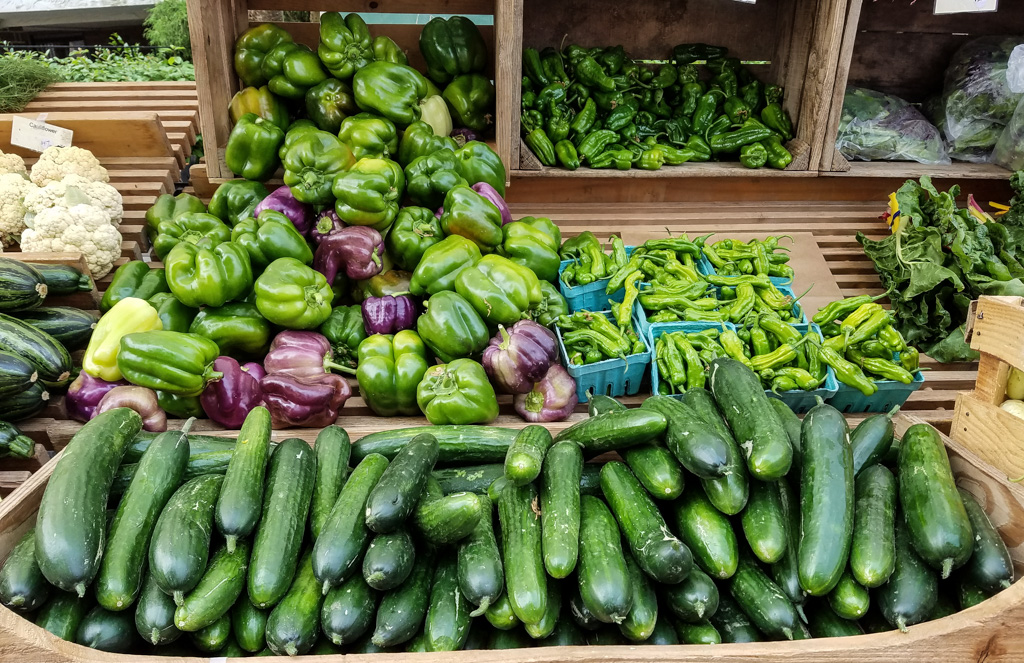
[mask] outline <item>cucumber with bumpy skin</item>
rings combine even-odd
[[[428,651],[455,651],[461,649],[468,635],[471,621],[468,604],[462,597],[458,581],[457,561],[450,555],[442,558],[435,572],[424,629]]]
[[[868,588],[875,588],[885,583],[893,571],[895,563],[895,540],[894,519],[896,507],[896,481],[891,472],[882,465],[872,465],[862,471],[855,481],[855,511],[854,532],[849,564],[851,572],[858,583]]]
[[[676,629],[679,637],[683,644],[722,644],[722,638],[717,629],[707,620],[703,620],[695,623],[677,622]]]
[[[687,470],[703,479],[713,479],[723,477],[729,470],[729,442],[712,427],[705,425],[704,420],[686,404],[669,396],[652,396],[644,401],[641,408],[661,413],[668,420],[665,435],[666,446]]]
[[[892,418],[898,410],[898,406],[891,411],[883,414],[876,414],[868,417],[855,427],[850,436],[850,443],[852,451],[855,477],[860,475],[861,471],[882,460],[891,449],[894,439],[894,430]]]
[[[319,536],[320,532],[340,494],[348,474],[348,468],[352,445],[346,431],[338,425],[331,425],[324,428],[317,436],[314,449],[316,460],[316,474],[311,504],[310,527],[314,539]]]
[[[34,529],[29,529],[13,548],[0,569],[0,603],[7,607],[21,611],[30,612],[42,606],[49,598],[51,588],[36,563]]]
[[[802,423],[799,417],[792,410],[789,405],[780,399],[775,398],[771,398],[769,402],[772,406],[776,415],[786,431],[788,437],[793,448],[793,467],[798,469],[800,459],[802,435]]]
[[[551,634],[538,644],[545,646],[581,646],[586,645],[586,639],[582,631],[577,627],[573,621],[566,619],[560,619]]]
[[[786,478],[778,480],[781,511],[787,525],[787,543],[785,552],[780,560],[771,566],[770,575],[774,581],[793,603],[802,617],[805,595],[799,579],[798,554],[800,530],[800,504],[797,492]]]
[[[321,610],[320,621],[325,634],[337,647],[354,643],[367,632],[373,624],[378,595],[366,582],[360,574],[352,574],[345,582],[330,591],[325,598]]]
[[[781,507],[780,487],[778,481],[772,482],[754,481],[750,488],[750,497],[741,517],[742,529],[752,552],[764,563],[773,564],[779,561],[785,553],[788,545],[788,526]]]
[[[545,455],[552,444],[552,436],[545,427],[537,425],[529,425],[520,431],[511,445],[505,458],[504,471],[505,476],[516,485],[523,485],[532,481],[540,474]]]
[[[137,632],[134,621],[134,617],[130,611],[111,612],[99,606],[95,606],[84,616],[79,625],[75,640],[78,644],[102,651],[114,653],[128,653],[135,644]]]
[[[415,557],[415,548],[411,536],[403,529],[394,532],[375,536],[371,541],[363,559],[362,575],[369,587],[381,591],[387,591],[400,585],[411,573]]]
[[[625,558],[633,595],[632,608],[624,621],[619,624],[620,632],[629,640],[635,642],[643,642],[648,640],[654,632],[658,619],[658,599],[655,589],[650,580],[642,571],[631,555],[626,554]]]
[[[895,542],[895,567],[887,582],[874,593],[882,614],[888,623],[902,631],[906,631],[906,627],[926,620],[937,600],[938,590],[938,578],[936,574],[915,551],[911,541],[910,533],[903,514],[898,514],[896,519]]]
[[[501,594],[496,601],[491,604],[484,614],[488,622],[495,628],[501,630],[508,630],[516,628],[521,623],[513,610],[506,591]]]
[[[842,575],[839,582],[828,596],[828,602],[833,611],[841,618],[849,620],[858,620],[866,614],[870,605],[870,597],[867,589],[857,583],[848,569]]]
[[[573,442],[560,442],[550,447],[541,474],[540,501],[544,565],[549,575],[556,579],[566,578],[575,568],[578,556],[580,518],[579,514],[580,492],[580,480],[584,466],[582,450]]]
[[[487,510],[480,519],[470,536],[460,542],[458,549],[458,574],[459,586],[464,596],[477,608],[469,613],[471,617],[477,617],[485,613],[488,608],[504,591],[504,576],[500,550],[495,537],[491,513]]]
[[[624,450],[621,455],[627,464],[650,495],[658,500],[674,500],[684,491],[684,482],[683,468],[668,449],[659,445],[642,445]]]
[[[271,423],[269,410],[262,406],[256,406],[247,415],[239,432],[239,436],[227,468],[216,505],[215,520],[219,531],[224,535],[228,553],[233,552],[237,540],[248,536],[253,532],[260,517],[264,498],[264,482],[270,445]]]
[[[816,638],[844,637],[864,634],[864,631],[856,621],[842,618],[826,605],[819,603],[808,611],[809,621],[808,626],[812,636]]]
[[[623,449],[655,440],[664,435],[667,425],[667,421],[664,415],[649,409],[641,408],[607,412],[582,420],[563,430],[554,438],[554,442],[571,441],[581,445],[585,456],[595,456],[608,451]]]
[[[562,601],[560,584],[556,582],[547,582],[547,596],[545,613],[541,620],[532,624],[525,624],[524,627],[528,635],[532,638],[537,639],[541,639],[545,638],[552,633],[559,619],[561,609]]]
[[[249,557],[249,544],[241,540],[233,550],[229,551],[226,546],[215,552],[198,584],[186,596],[175,612],[175,625],[180,631],[195,632],[212,624],[229,611],[244,590]]]
[[[367,435],[354,442],[352,446],[352,460],[360,461],[371,453],[377,453],[391,460],[409,442],[419,434],[428,433],[436,438],[438,445],[438,462],[473,463],[487,463],[504,462],[509,447],[518,432],[513,429],[472,425],[430,425],[384,431]]]
[[[64,640],[73,642],[79,625],[89,608],[90,602],[86,599],[67,592],[61,592],[42,607],[36,617],[35,622],[37,626]],[[170,608],[173,614],[173,602]]]
[[[389,533],[400,527],[413,512],[423,490],[424,483],[437,460],[438,452],[438,443],[435,437],[429,434],[421,434],[412,439],[393,459],[367,497],[365,511],[366,526],[375,533]]]
[[[1013,565],[1007,548],[1000,535],[976,499],[964,489],[958,489],[970,521],[975,536],[972,555],[960,573],[961,577],[989,593],[994,594],[1009,587],[1013,580]]]
[[[408,580],[402,585],[384,596],[377,610],[375,628],[371,640],[375,647],[393,647],[409,640],[421,629],[428,610],[431,584],[434,573],[435,556],[432,550],[423,550],[418,552],[413,571]]]
[[[732,597],[758,630],[771,638],[792,640],[798,638],[802,627],[796,608],[778,586],[761,570],[753,559],[743,555],[740,560],[736,574],[729,580],[729,587]]]
[[[698,566],[713,578],[723,580],[732,576],[737,568],[739,552],[737,538],[728,517],[715,508],[708,499],[701,487],[689,485],[675,505],[675,522],[681,538],[690,549]]]
[[[536,623],[543,617],[546,607],[546,583],[541,546],[541,525],[538,510],[539,499],[536,487],[532,484],[516,486],[509,483],[503,488],[499,498],[499,510],[506,589],[513,610],[518,618],[525,623]]]
[[[650,645],[674,645],[680,642],[674,627],[669,618],[663,615],[657,621],[655,628],[650,637],[645,642]]]
[[[135,616],[135,623],[137,631],[144,640],[153,645],[165,645],[175,641],[181,636],[181,631],[175,626],[174,619],[176,606],[172,598],[161,590],[155,581],[151,573],[147,573],[136,605]]]
[[[703,422],[716,431],[728,442],[727,452],[728,456],[726,475],[712,479],[700,479],[709,500],[718,510],[727,515],[735,515],[740,513],[747,503],[749,489],[746,465],[731,431],[725,422],[711,394],[703,389],[694,389],[688,391],[682,400],[693,409]]]
[[[265,632],[268,612],[255,607],[244,593],[236,602],[231,611],[232,631],[238,644],[246,651],[253,653],[259,652],[266,647]]]
[[[212,654],[219,652],[227,643],[231,634],[231,624],[229,615],[225,614],[214,623],[200,630],[189,634],[191,641],[195,648],[202,652]]]
[[[742,611],[731,595],[723,592],[720,597],[718,610],[710,618],[711,622],[719,632],[723,642],[728,643],[736,643],[757,642],[762,640],[761,633],[746,614]]]
[[[300,561],[293,580],[286,594],[269,614],[266,627],[266,641],[270,649],[280,655],[296,656],[307,653],[314,646],[320,630],[321,607],[323,599],[320,589],[320,585],[312,570],[311,551],[307,551]]]
[[[618,624],[625,620],[632,606],[633,596],[628,571],[621,546],[619,529],[613,516],[604,502],[594,497],[584,496],[581,500],[581,521],[579,566],[577,571],[580,594],[587,609],[601,622]],[[509,563],[510,556],[506,555],[506,569]]]
[[[691,571],[689,575],[680,583],[663,587],[663,596],[669,609],[678,619],[692,623],[707,619],[717,611],[720,597],[717,586],[710,577],[698,568]]]

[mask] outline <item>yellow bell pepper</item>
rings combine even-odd
[[[157,310],[144,299],[129,297],[120,301],[101,317],[94,330],[83,359],[83,370],[91,376],[110,382],[122,379],[122,375],[117,365],[117,355],[122,337],[132,333],[164,329]]]

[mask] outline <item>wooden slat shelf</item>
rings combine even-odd
[[[955,162],[950,165],[930,165],[913,162],[871,162],[855,161],[849,163],[850,169],[846,171],[822,171],[821,176],[839,177],[919,178],[923,176],[961,180],[988,179],[1008,179],[1012,173],[1006,169],[994,164],[982,163]]]
[[[646,170],[635,168],[628,171],[621,171],[614,169],[595,169],[583,167],[573,171],[562,168],[541,166],[538,170],[517,169],[510,172],[513,177],[532,178],[537,177],[561,179],[577,179],[586,178],[611,179],[697,178],[744,177],[766,178],[811,177],[817,176],[816,172],[804,170],[777,170],[769,168],[749,169],[736,162],[721,162],[717,163],[691,163],[675,166],[664,166],[657,170]]]

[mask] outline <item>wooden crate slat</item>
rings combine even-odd
[[[164,131],[155,113],[116,111],[100,117],[82,112],[60,113],[48,113],[46,120],[49,124],[74,130],[74,145],[90,150],[96,157],[113,156],[157,157],[171,154],[171,149]],[[10,145],[10,139],[13,114],[2,114],[0,118],[0,150],[30,156],[36,153]],[[21,114],[34,119],[33,114]]]
[[[328,3],[330,10],[345,13],[353,12],[370,14],[389,13],[423,13],[425,4],[420,0],[345,0],[341,2]],[[437,0],[429,4],[430,14],[491,14],[494,10],[495,0]],[[322,0],[251,0],[247,6],[249,10],[288,11],[322,11],[329,7]]]

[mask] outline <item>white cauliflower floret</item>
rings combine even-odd
[[[17,241],[18,237],[25,228],[26,208],[24,202],[25,197],[37,188],[28,180],[16,173],[0,174],[0,243],[4,248],[12,246]]]
[[[54,181],[59,181],[72,174],[79,175],[92,181],[109,182],[109,176],[106,170],[92,153],[82,148],[72,146],[70,147],[51,147],[46,149],[31,169],[31,179],[36,185],[41,187]]]
[[[27,179],[27,169],[23,159],[18,154],[4,153],[0,150],[0,175],[13,173],[21,175]]]
[[[31,226],[22,233],[21,244],[22,251],[63,252],[82,252],[94,279],[100,279],[109,273],[116,259],[120,256],[122,238],[117,229],[112,226],[103,210],[88,204],[76,204],[68,207],[60,206],[48,208],[35,215],[31,222]]]
[[[111,223],[116,227],[120,225],[123,214],[123,202],[121,194],[111,185],[101,182],[95,182],[78,175],[69,175],[62,180],[51,182],[43,187],[35,187],[25,198],[25,207],[29,217],[51,207],[64,205],[63,200],[69,187],[74,187],[86,195],[91,204],[102,209],[109,215]]]

